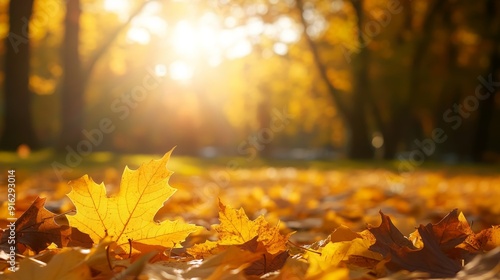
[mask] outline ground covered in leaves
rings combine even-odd
[[[423,170],[402,174],[387,168],[354,168],[350,169],[293,167],[285,166],[246,168],[232,164],[193,168],[173,161],[167,166],[170,156],[169,152],[162,159],[148,160],[136,170],[127,168],[123,171],[112,167],[97,170],[89,168],[88,175],[72,177],[69,182],[55,178],[52,170],[18,170],[17,177],[15,211],[16,221],[12,223],[7,200],[0,207],[0,227],[4,229],[0,243],[0,279],[378,279],[417,279],[436,278],[459,279],[497,279],[500,271],[500,174],[490,171],[479,174],[478,170],[467,172]],[[2,179],[1,189],[7,189],[7,180]]]

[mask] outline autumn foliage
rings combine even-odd
[[[500,266],[500,226],[494,226],[475,233],[463,214],[455,209],[438,222],[420,226],[408,236],[404,236],[388,216],[380,211],[381,221],[379,226],[369,226],[364,230],[357,232],[344,225],[337,226],[328,236],[309,243],[294,241],[294,232],[281,222],[271,222],[263,215],[250,219],[243,208],[236,209],[218,199],[218,222],[207,228],[181,219],[157,221],[155,217],[177,190],[167,184],[172,172],[165,167],[170,157],[170,151],[161,160],[154,160],[133,171],[125,167],[118,192],[109,194],[104,184],[97,184],[87,175],[70,182],[71,191],[68,195],[76,210],[58,216],[45,208],[46,198],[37,198],[15,223],[17,272],[8,271],[6,261],[2,265],[1,279],[254,279],[373,279],[377,278],[396,279],[446,278],[465,279],[499,274]],[[0,245],[0,258],[7,260],[9,249],[8,241],[9,231],[4,231]]]

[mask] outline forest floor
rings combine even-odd
[[[183,244],[185,249],[214,236],[209,231],[212,225],[219,223],[221,212],[220,203],[236,208],[242,207],[251,220],[263,215],[270,224],[277,225],[283,234],[293,233],[289,238],[291,244],[313,248],[312,244],[324,242],[339,227],[344,226],[355,232],[379,226],[381,222],[381,212],[391,218],[393,224],[406,237],[410,236],[420,224],[436,223],[455,209],[462,213],[474,233],[500,224],[500,165],[452,165],[427,163],[412,172],[398,173],[398,162],[310,161],[288,161],[236,158],[201,159],[190,157],[180,157],[173,155],[166,167],[175,173],[169,178],[169,185],[178,190],[156,214],[155,220],[180,220],[206,228],[203,233],[197,233]],[[49,151],[34,152],[27,159],[20,159],[17,154],[0,152],[3,167],[16,170],[16,217],[21,216],[38,196],[47,198],[44,206],[53,213],[67,213],[75,208],[66,195],[72,190],[68,182],[87,174],[98,184],[104,182],[108,195],[118,193],[123,170],[127,166],[135,170],[142,164],[162,157],[157,155],[117,155],[101,152],[93,153],[71,168],[64,155],[55,156]],[[0,227],[5,229],[8,224],[7,192],[1,190]],[[305,272],[297,272],[319,280],[326,271],[323,266],[322,272]],[[6,191],[7,171],[2,171],[1,189]],[[384,274],[374,268],[367,274],[378,278]],[[356,278],[351,269],[350,279]],[[425,271],[434,277],[433,271]],[[68,169],[60,169],[63,164]],[[347,266],[353,265],[344,260]]]

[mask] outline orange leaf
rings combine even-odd
[[[497,247],[500,247],[500,226],[497,225],[487,229],[485,229],[479,232],[475,237],[475,241],[480,244],[482,250],[489,251]]]
[[[186,251],[196,259],[203,259],[216,254],[220,252],[220,250],[218,242],[210,241],[206,241],[206,242],[198,244],[196,244],[190,248],[186,248],[188,249]]]

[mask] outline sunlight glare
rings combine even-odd
[[[150,41],[150,34],[146,29],[139,27],[133,27],[128,30],[127,35],[127,39],[131,42],[138,43],[144,45],[148,44]]]
[[[160,36],[166,33],[167,29],[167,25],[166,21],[162,18],[158,16],[154,16],[148,15],[146,16],[139,16],[135,18],[134,19],[131,24],[132,27],[137,27],[145,29],[151,33]]]
[[[237,25],[237,21],[234,17],[230,16],[228,17],[226,17],[224,21],[224,25],[228,28],[232,28],[236,26]]]
[[[288,51],[288,46],[285,44],[281,42],[280,42],[273,44],[273,50],[276,54],[281,55],[286,55]]]
[[[297,42],[300,38],[300,34],[299,29],[295,26],[293,21],[291,18],[283,16],[278,19],[275,23],[280,30],[279,34],[278,36],[280,41],[286,43],[293,43]]]
[[[167,75],[167,67],[163,64],[157,64],[154,69],[155,75],[159,77],[163,77]]]
[[[126,20],[130,12],[131,7],[130,5],[130,1],[128,0],[105,0],[103,4],[104,6],[104,10],[110,12],[117,14],[119,18],[123,21]]]
[[[129,4],[128,1],[118,0],[105,0],[104,3],[104,8],[106,11],[117,12],[122,11],[129,8]]]
[[[177,53],[189,55],[193,55],[196,51],[196,46],[198,41],[197,38],[198,33],[195,29],[191,24],[191,23],[185,20],[182,20],[176,24],[174,29],[173,44],[175,49]]]
[[[193,70],[190,65],[182,61],[177,60],[171,64],[170,65],[170,77],[174,80],[185,81],[190,79],[193,75]]]
[[[229,59],[234,59],[243,57],[251,53],[252,51],[252,45],[248,40],[244,39],[245,40],[240,40],[234,45],[228,49],[226,53],[226,57]]]
[[[222,63],[222,59],[220,55],[212,55],[208,60],[208,64],[212,67],[216,67]]]
[[[247,34],[249,34],[251,36],[259,36],[264,30],[264,23],[261,19],[254,17],[251,18],[247,20],[246,28]]]

